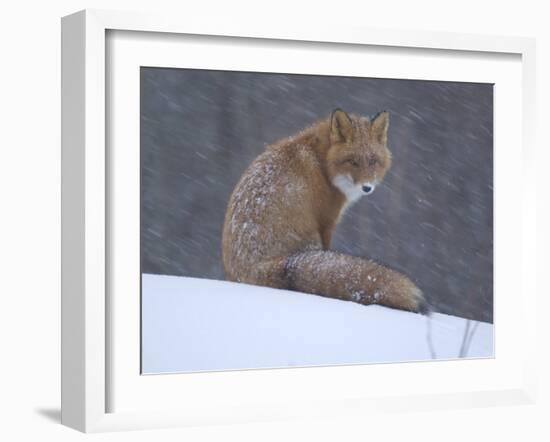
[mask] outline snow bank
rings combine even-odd
[[[468,321],[462,318],[436,313],[429,319],[424,316],[377,306],[366,306],[312,295],[221,281],[182,277],[144,274],[142,278],[142,365],[144,373],[228,370],[238,369],[330,365],[427,360],[433,359],[427,337],[430,327],[432,347],[436,359],[453,359],[458,358]],[[493,357],[493,324],[470,321],[469,330],[474,330],[466,357]]]

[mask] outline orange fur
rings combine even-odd
[[[231,196],[226,213],[223,232],[222,253],[226,278],[233,281],[301,291],[365,304],[378,303],[392,307],[415,311],[424,311],[425,305],[422,293],[406,276],[368,260],[329,251],[332,234],[345,207],[350,204],[366,189],[374,188],[383,178],[391,164],[391,155],[387,147],[388,112],[379,113],[372,121],[363,116],[349,115],[338,109],[327,118],[321,120],[295,135],[276,142],[259,155],[244,173]]]

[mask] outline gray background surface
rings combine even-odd
[[[333,238],[332,249],[355,255],[369,257],[409,275],[425,293],[437,311],[485,321],[493,320],[493,86],[488,84],[287,75],[153,68],[141,68],[141,272],[223,279],[220,245],[224,213],[230,193],[247,166],[270,143],[294,133],[338,107],[350,112],[372,115],[381,110],[390,110],[389,147],[393,154],[393,165],[383,183],[371,196],[362,199],[347,211]]]

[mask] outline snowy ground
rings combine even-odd
[[[366,306],[300,293],[205,279],[144,274],[142,282],[142,365],[144,373],[227,370],[238,369],[350,364],[427,360],[432,359],[428,336],[431,335],[432,349],[437,359],[453,359],[459,357],[467,326],[472,339],[465,357],[493,357],[493,325],[435,313],[430,320],[424,316],[377,306]]]

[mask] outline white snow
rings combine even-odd
[[[429,326],[436,359],[458,359],[467,323],[465,319],[434,312],[430,319],[421,315],[387,308],[377,305],[365,306],[353,303],[301,293],[222,281],[183,277],[144,274],[142,278],[142,367],[145,374],[157,373],[352,364],[428,360],[432,359],[427,337]],[[468,330],[475,330],[466,357],[493,357],[493,324],[471,321]]]

